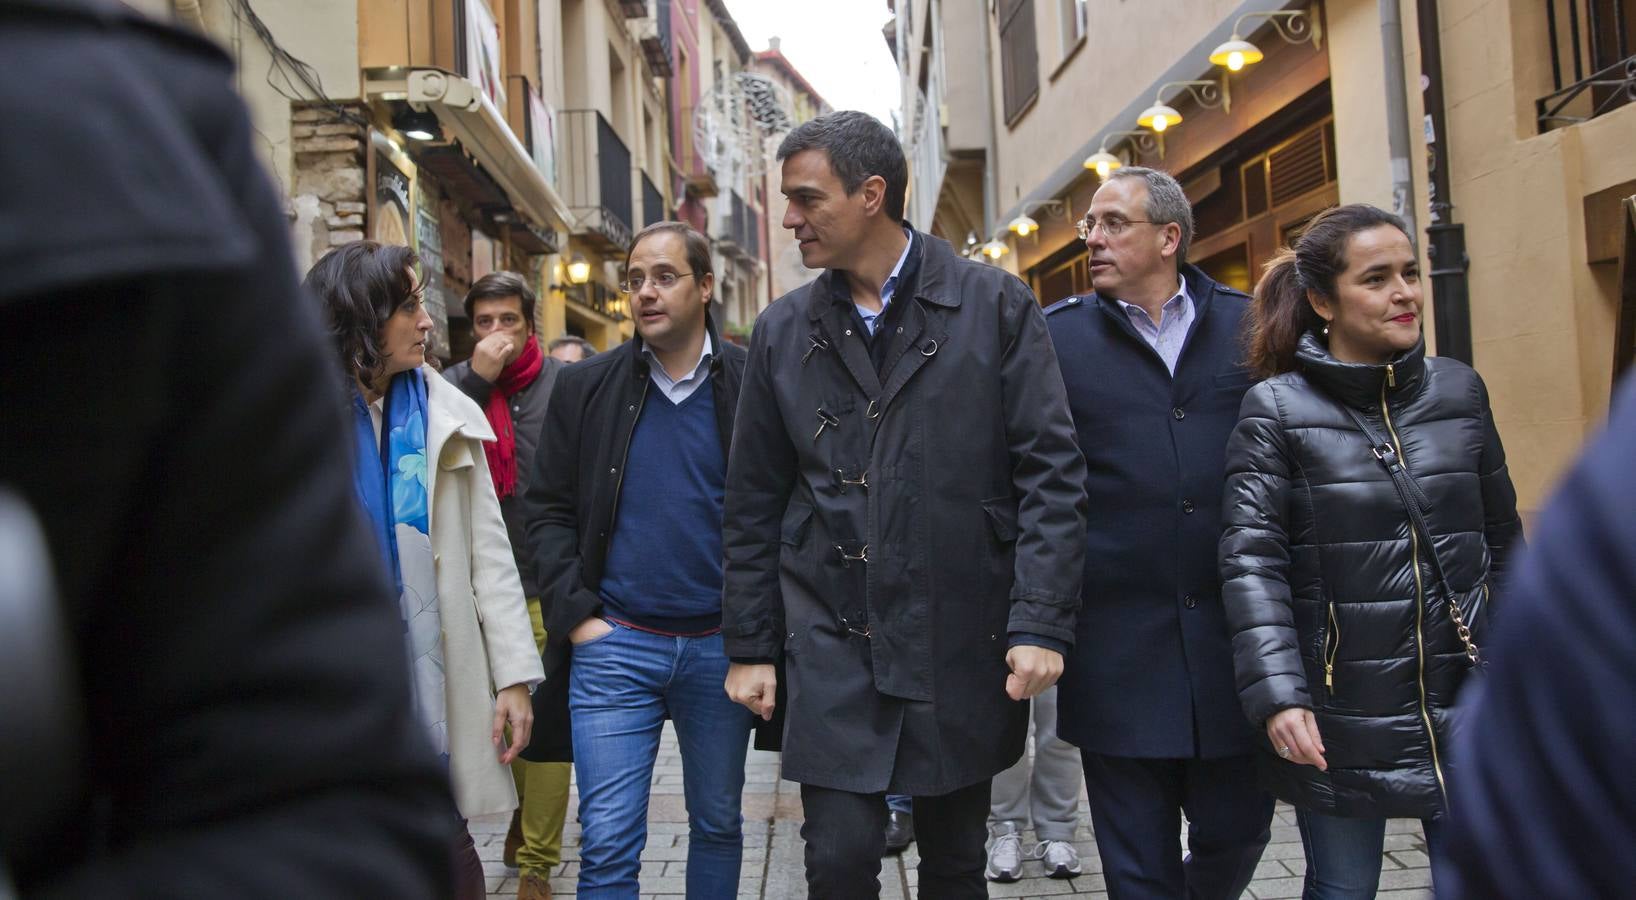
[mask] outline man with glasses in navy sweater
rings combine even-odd
[[[707,239],[683,223],[660,222],[637,233],[627,260],[625,284],[638,335],[621,347],[563,370],[551,400],[533,481],[527,493],[529,545],[542,577],[547,634],[545,660],[550,679],[567,676],[582,837],[578,897],[635,897],[646,830],[649,789],[664,720],[672,719],[679,742],[690,828],[686,879],[689,898],[735,898],[742,856],[741,796],[751,715],[721,691],[728,667],[721,636],[722,556],[721,528],[727,452],[745,353],[721,339],[707,311],[714,285]]]

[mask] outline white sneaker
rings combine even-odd
[[[1021,876],[1023,860],[1020,837],[1015,831],[996,835],[988,852],[985,876],[989,881],[1004,883],[1016,882]]]
[[[1043,841],[1036,849],[1034,856],[1042,859],[1048,876],[1054,879],[1064,879],[1076,877],[1083,873],[1079,853],[1074,845],[1065,841]]]

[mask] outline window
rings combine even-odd
[[[1013,123],[1038,94],[1038,61],[1033,0],[1000,0],[998,7],[1004,111],[1007,124]]]
[[[1087,0],[1058,0],[1060,16],[1061,34],[1060,50],[1062,58],[1066,58],[1086,35],[1087,25]]]

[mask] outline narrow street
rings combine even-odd
[[[778,754],[750,750],[744,794],[745,852],[739,897],[767,900],[792,900],[805,896],[800,830],[802,815],[798,785],[778,778]],[[667,724],[654,777],[649,816],[649,839],[643,855],[642,900],[683,900],[688,837],[682,790],[682,769],[673,732]],[[1393,819],[1387,826],[1379,900],[1430,900],[1430,872],[1418,821]],[[1037,864],[1030,864],[1024,879],[1012,884],[989,883],[990,898],[1066,897],[1107,898],[1082,790],[1080,827],[1076,840],[1085,874],[1073,880],[1046,879]],[[1281,803],[1272,828],[1272,838],[1246,897],[1267,900],[1300,897],[1304,862],[1293,810]],[[517,870],[504,866],[502,852],[508,816],[472,820],[471,827],[486,873],[491,900],[513,900],[517,890]],[[917,853],[913,844],[903,856],[885,859],[881,873],[882,900],[911,900],[915,895]],[[557,897],[574,895],[578,863],[577,795],[571,795],[563,853],[564,864],[553,874],[552,886]]]

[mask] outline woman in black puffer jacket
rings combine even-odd
[[[1267,379],[1249,391],[1228,449],[1221,565],[1239,694],[1247,717],[1266,733],[1261,771],[1267,788],[1296,807],[1307,859],[1305,898],[1372,897],[1377,887],[1386,817],[1420,817],[1429,843],[1438,837],[1433,821],[1445,812],[1454,698],[1480,655],[1492,584],[1521,535],[1514,494],[1482,380],[1464,363],[1425,356],[1421,330],[1422,295],[1416,255],[1400,219],[1373,207],[1353,204],[1316,217],[1297,242],[1269,265],[1252,302],[1250,362]],[[1418,489],[1433,547],[1416,530],[1386,465],[1399,458]]]

